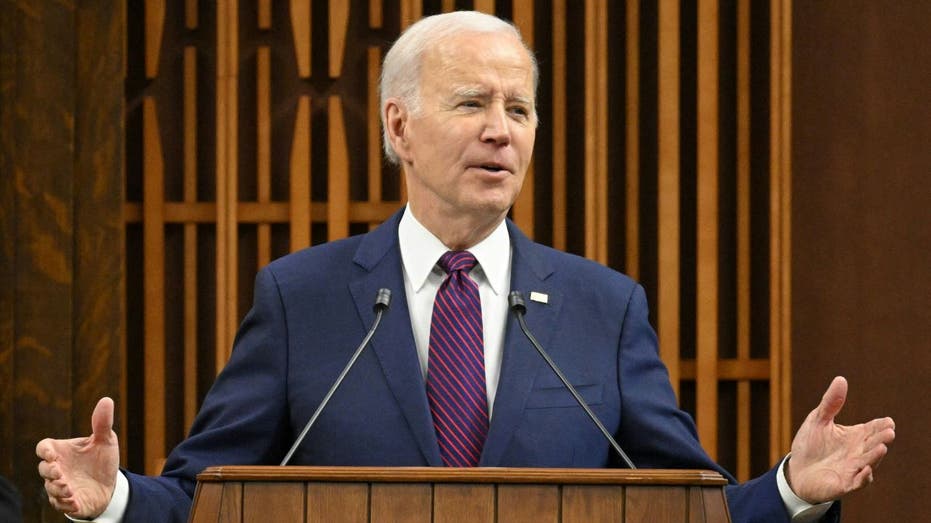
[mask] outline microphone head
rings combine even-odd
[[[374,310],[377,312],[380,310],[384,311],[388,309],[390,305],[391,297],[391,291],[386,288],[380,288],[377,293],[374,306]]]
[[[522,314],[526,312],[526,305],[521,292],[516,290],[512,290],[508,296],[508,300],[509,308],[513,311]]]

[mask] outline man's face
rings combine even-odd
[[[444,40],[426,52],[423,58],[420,89],[421,105],[418,114],[409,114],[403,131],[404,137],[399,155],[405,164],[409,202],[418,216],[471,217],[482,219],[501,219],[512,205],[520,190],[532,155],[536,126],[534,91],[531,60],[523,46],[514,36],[495,33],[465,33]]]

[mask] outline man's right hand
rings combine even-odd
[[[44,439],[37,444],[36,454],[42,460],[38,466],[39,475],[44,479],[44,484],[50,504],[56,509],[72,517],[82,519],[93,519],[102,513],[108,505],[114,491],[119,465],[119,450],[117,436],[112,429],[114,414],[114,404],[112,398],[104,397],[97,403],[92,416],[92,434],[88,437],[68,439]]]

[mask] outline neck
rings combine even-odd
[[[479,243],[490,235],[506,217],[506,212],[498,215],[484,216],[476,216],[457,214],[447,214],[417,207],[409,201],[408,209],[413,215],[429,232],[435,236],[449,249],[456,251],[469,249]]]

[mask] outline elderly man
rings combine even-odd
[[[146,477],[119,470],[112,401],[105,397],[93,412],[91,437],[68,440],[44,440],[38,444],[39,469],[52,505],[72,517],[112,521],[185,521],[189,512],[196,474],[208,466],[222,464],[278,464],[373,319],[372,301],[380,287],[394,291],[396,299],[376,336],[295,454],[292,463],[312,465],[602,467],[617,465],[610,447],[524,339],[508,311],[508,292],[515,289],[536,294],[527,304],[527,322],[601,420],[640,467],[720,469],[700,448],[691,419],[679,410],[648,319],[644,291],[630,279],[601,265],[530,242],[506,217],[519,192],[532,155],[538,116],[535,111],[536,63],[514,27],[494,17],[469,11],[428,17],[409,28],[386,55],[382,85],[382,114],[387,155],[403,167],[409,200],[407,206],[371,233],[301,251],[274,262],[257,274],[253,307],[241,326],[231,359],[208,395],[188,438],[170,454],[161,477]],[[838,377],[796,435],[791,455],[762,477],[727,489],[734,521],[803,521],[836,516],[836,498],[866,485],[894,437],[894,422],[887,418],[849,427],[833,424],[846,396],[846,382]]]

